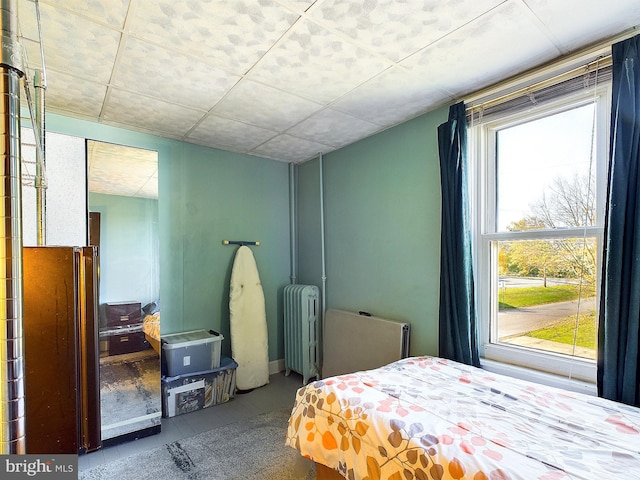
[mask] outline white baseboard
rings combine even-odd
[[[269,373],[270,375],[275,374],[281,372],[285,370],[285,366],[284,359],[277,359],[279,360],[270,361],[269,364]]]

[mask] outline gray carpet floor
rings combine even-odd
[[[127,457],[80,472],[78,480],[172,480],[177,479],[202,480],[315,480],[315,469],[312,462],[304,458],[295,450],[284,444],[290,408],[282,408],[237,422],[150,450]]]

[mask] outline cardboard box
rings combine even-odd
[[[236,386],[235,375],[238,364],[232,358],[224,357],[219,367],[213,370],[172,377],[163,377],[161,382],[162,390],[162,413],[164,417],[171,417],[198,410],[226,402],[235,396]]]
[[[166,376],[171,377],[216,369],[220,364],[221,344],[224,337],[220,334],[211,330],[197,330],[193,331],[162,336],[161,341],[163,349],[163,358]]]

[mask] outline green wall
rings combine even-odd
[[[378,316],[410,322],[412,327],[411,340],[411,355],[437,354],[437,334],[439,299],[440,211],[440,180],[437,144],[437,126],[447,119],[447,108],[435,111],[324,156],[323,160],[326,261],[326,307],[355,311],[364,310]],[[298,166],[298,282],[320,285],[322,281],[320,245],[319,159]]]
[[[236,247],[222,245],[222,240],[259,240],[261,245],[253,248],[264,289],[269,337],[269,359],[276,360],[284,357],[281,290],[289,281],[290,264],[288,167],[286,163],[218,150],[54,114],[47,114],[46,122],[48,131],[158,151],[159,166],[159,196],[158,205],[160,248],[160,272],[161,328],[163,334],[204,328],[217,330],[224,334],[223,354],[230,354],[230,343],[228,303],[230,270]]]
[[[127,301],[137,301],[143,305],[159,299],[159,263],[158,200],[152,199],[90,193],[89,198],[89,211],[100,213],[100,303]]]
[[[178,330],[188,330],[203,323],[221,331],[226,339],[230,338],[228,305],[231,268],[237,246],[222,246],[222,240],[260,241],[260,245],[252,248],[258,266],[266,302],[269,337],[269,356],[272,361],[284,357],[282,290],[289,282],[290,258],[288,164],[184,144],[185,165],[179,190],[180,196],[171,198],[182,206],[180,229],[172,235],[178,248],[172,246],[170,254],[182,252],[182,260],[176,262],[182,280],[172,282],[176,295],[184,298],[181,322],[176,324]]]
[[[289,166],[284,163],[204,147],[51,114],[47,118],[48,130],[104,141],[157,150],[159,155],[159,180],[160,282],[163,334],[208,327],[218,330],[225,336],[222,353],[229,354],[228,286],[235,247],[222,245],[222,240],[259,240],[261,245],[253,248],[265,293],[269,334],[269,358],[273,361],[284,357],[282,290],[290,279],[289,195]],[[412,324],[411,355],[436,354],[439,295],[440,211],[440,182],[436,127],[447,119],[447,108],[443,108],[323,156],[327,307],[355,311],[364,310],[378,316],[407,321]],[[296,166],[298,283],[322,285],[319,159]]]

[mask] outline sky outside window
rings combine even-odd
[[[589,173],[591,150],[593,118],[595,105],[592,103],[587,105],[501,130],[497,134],[497,183],[497,223],[498,231],[506,231],[511,222],[517,222],[532,213],[531,205],[542,198],[543,192],[548,196],[554,179],[561,177],[571,182],[577,175],[586,177]],[[595,178],[594,171],[591,178]]]

